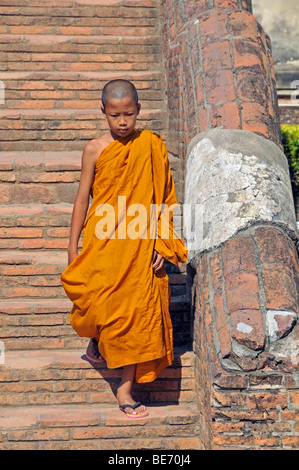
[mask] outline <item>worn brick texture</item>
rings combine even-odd
[[[164,133],[164,93],[162,88],[160,23],[158,19],[159,11],[156,0],[142,1],[88,1],[74,0],[40,1],[29,0],[25,1],[1,1],[0,52],[0,76],[5,88],[5,103],[0,105],[1,126],[0,131],[1,151],[45,151],[49,150],[62,151],[82,150],[84,143],[97,136],[107,127],[100,110],[100,91],[106,82],[114,78],[126,78],[134,81],[140,93],[142,108],[140,124],[160,133]]]
[[[298,401],[299,325],[295,323],[298,310],[298,257],[292,240],[285,236],[284,232],[276,227],[257,226],[244,231],[236,238],[229,240],[219,249],[203,254],[198,263],[192,288],[194,303],[194,349],[196,353],[196,372],[197,402],[207,424],[211,425],[211,448],[216,450],[263,449],[298,449]],[[295,347],[289,350],[285,342],[278,356],[271,348],[268,335],[268,311],[275,308],[278,331],[277,338],[289,338]],[[287,316],[279,316],[288,309],[294,314]],[[237,327],[245,324],[250,328],[243,330]]]
[[[101,88],[112,78],[128,78],[136,84],[142,106],[138,124],[166,137],[166,108],[161,39],[160,0],[0,0],[1,19],[0,32],[0,93],[0,137],[0,277],[0,294],[2,299],[0,309],[0,449],[36,449],[168,449],[203,448],[200,433],[200,417],[194,406],[195,399],[193,351],[186,352],[190,337],[189,299],[186,295],[186,267],[167,266],[172,296],[170,308],[174,330],[176,357],[173,366],[164,371],[154,384],[135,386],[134,395],[150,407],[150,418],[137,422],[128,419],[119,411],[114,393],[120,380],[120,371],[94,368],[83,359],[87,340],[76,335],[69,323],[70,302],[61,288],[60,275],[66,266],[72,209],[80,178],[82,150],[88,141],[100,135],[107,127],[100,110]],[[182,184],[178,158],[170,154],[169,158],[179,198],[182,202]]]
[[[283,230],[270,225],[252,227],[225,243],[221,248],[202,254],[194,273],[189,265],[193,319],[193,345],[196,356],[196,369],[197,404],[203,420],[202,437],[206,448],[221,450],[298,448],[298,403],[296,399],[298,392],[298,260],[294,242]],[[252,14],[250,2],[237,0],[208,0],[188,1],[163,1],[163,41],[168,105],[170,120],[168,131],[169,146],[173,154],[183,159],[190,140],[199,133],[215,127],[227,129],[241,129],[259,134],[281,147],[276,87],[270,39]],[[275,333],[270,331],[274,323]]]
[[[168,107],[170,111],[169,140],[171,152],[175,155],[184,155],[189,142],[198,133],[214,127],[249,130],[280,144],[279,118],[276,92],[276,86],[270,40],[251,12],[249,1],[214,1],[202,0],[192,1],[166,0],[163,4],[163,38],[164,56],[167,85]]]
[[[6,368],[0,368],[0,450],[112,450],[135,449],[204,449],[201,437],[201,418],[195,406],[194,367],[193,351],[177,351],[173,365],[162,372],[158,380],[150,384],[134,385],[134,396],[146,403],[150,411],[150,417],[138,420],[128,419],[119,411],[114,394],[121,377],[121,370],[108,370],[105,365],[94,367],[86,361],[82,360],[80,350],[13,351],[7,353]]]
[[[59,277],[66,265],[72,208],[79,184],[82,150],[89,140],[98,136],[108,127],[100,109],[101,89],[108,80],[119,77],[133,80],[138,90],[142,106],[138,127],[146,127],[158,133],[164,138],[166,134],[164,79],[161,65],[162,59],[160,12],[160,2],[155,0],[131,1],[77,0],[11,1],[1,0],[0,53],[1,57],[0,78],[4,84],[5,100],[0,106],[0,148],[1,152],[0,171],[0,202],[1,294],[5,301],[2,306],[1,329],[0,338],[6,341],[6,349],[68,348],[83,344],[70,330],[67,315],[69,310]],[[189,321],[189,303],[185,293],[185,267],[177,269],[168,264],[172,295],[171,307],[177,345],[190,340]],[[177,188],[178,199],[182,201],[182,176],[179,171],[179,160],[170,154],[169,158]]]
[[[117,385],[120,372],[93,368],[81,359],[87,340],[76,337],[69,324],[70,303],[63,293],[58,277],[68,261],[66,255],[72,207],[80,176],[80,157],[85,143],[107,128],[99,110],[101,87],[111,78],[121,77],[133,80],[139,90],[142,104],[140,124],[160,133],[167,143],[179,201],[183,203],[184,161],[186,149],[193,135],[213,127],[242,129],[257,133],[280,145],[278,110],[270,40],[252,15],[249,0],[0,0],[2,19],[0,27],[0,79],[5,86],[5,102],[0,104],[0,138],[1,142],[0,191],[1,302],[0,339],[5,344],[6,364],[0,366],[1,387],[0,444],[1,449],[137,449],[299,449],[298,350],[278,345],[298,344],[298,325],[294,316],[298,311],[298,259],[294,243],[282,228],[269,225],[250,227],[218,248],[201,255],[196,268],[167,266],[172,292],[171,312],[177,344],[176,360],[153,385],[135,387],[137,396],[152,407],[151,419],[132,423],[120,414],[111,394]],[[186,351],[190,333],[190,300],[192,308],[193,351]],[[277,327],[270,335],[269,323]],[[190,284],[191,295],[185,295]]]

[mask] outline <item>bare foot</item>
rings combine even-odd
[[[86,356],[88,360],[95,363],[99,363],[101,364],[105,362],[104,358],[100,355],[98,348],[98,343],[96,340],[92,338],[89,343],[86,352]]]
[[[119,387],[116,395],[120,409],[126,414],[130,417],[144,417],[149,415],[148,411],[145,406],[140,403],[141,402],[136,402],[132,397],[131,395],[126,392],[122,391],[121,387]],[[134,406],[134,408],[130,407],[125,407],[123,408],[124,405],[130,405]]]

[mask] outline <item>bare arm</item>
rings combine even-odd
[[[78,254],[78,243],[85,220],[89,204],[90,189],[94,178],[94,169],[95,161],[98,155],[98,147],[91,142],[85,146],[82,157],[80,181],[77,194],[74,203],[71,224],[70,236],[68,248],[68,262],[69,264],[75,259]]]

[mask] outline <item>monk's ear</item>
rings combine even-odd
[[[141,105],[139,102],[137,105],[137,115],[139,115],[141,107]]]
[[[106,112],[104,107],[102,105],[101,110],[104,115],[106,115]]]

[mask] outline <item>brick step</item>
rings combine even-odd
[[[83,34],[95,34],[99,33],[99,29],[103,29],[104,33],[109,33],[111,27],[122,26],[125,34],[125,28],[131,27],[138,23],[140,27],[145,26],[149,26],[156,27],[156,19],[158,15],[158,9],[155,0],[143,2],[133,2],[112,1],[108,1],[88,2],[84,5],[83,1],[67,2],[62,0],[56,3],[56,7],[54,7],[47,2],[42,2],[38,6],[35,1],[28,0],[27,4],[3,5],[1,9],[3,24],[7,25],[11,34],[42,34],[44,30],[56,34],[66,34],[71,29],[71,35],[78,29]],[[80,26],[89,26],[90,30],[86,31]],[[12,21],[11,17],[17,16],[19,21]],[[114,32],[115,35],[120,34],[120,30]],[[36,24],[37,17],[41,22]],[[35,27],[30,30],[28,26]],[[98,30],[93,29],[98,26]]]
[[[0,58],[7,63],[7,69],[10,71],[31,71],[40,70],[41,66],[44,71],[108,71],[113,69],[117,63],[117,70],[129,71],[135,68],[139,67],[138,71],[145,71],[156,70],[156,64],[160,59],[159,38],[153,33],[156,39],[156,45],[151,39],[151,44],[143,46],[141,38],[140,51],[138,51],[137,36],[133,40],[124,42],[120,45],[117,37],[111,40],[110,36],[104,37],[99,42],[98,35],[95,41],[79,42],[68,36],[65,40],[63,36],[57,36],[59,43],[55,42],[43,44],[39,40],[38,36],[34,36],[34,40],[18,42],[16,36],[16,43],[2,44],[0,39]],[[27,27],[23,27],[24,31],[28,31]],[[63,37],[63,44],[60,42]]]
[[[66,267],[68,256],[66,250],[52,250],[37,250],[28,251],[20,250],[3,250],[0,254],[0,274],[2,278],[3,298],[30,297],[43,298],[48,289],[53,294],[49,297],[65,297],[65,292],[56,288],[61,286],[60,275]],[[182,265],[177,267],[166,261],[165,265],[169,278],[170,285],[174,296],[184,295],[185,293],[181,286],[185,286],[186,278],[185,272],[186,268]],[[15,289],[25,289],[18,292],[15,290],[9,290],[14,286]],[[39,293],[38,291],[44,289],[44,291]],[[32,231],[36,230],[32,227]]]
[[[21,183],[38,181],[38,175],[43,179],[39,180],[44,184],[54,182],[52,183],[64,182],[60,176],[60,172],[67,171],[71,171],[80,172],[81,168],[82,150],[76,151],[33,151],[0,151],[0,170],[1,182],[9,181]],[[169,156],[170,166],[174,163],[176,157]],[[9,178],[9,174],[14,174],[15,178]],[[35,204],[39,202],[42,203],[45,201],[39,201],[35,199]],[[26,200],[23,199],[20,203],[25,204]],[[57,173],[55,180],[53,173]],[[16,204],[17,201],[10,204]],[[58,201],[59,204],[64,201]],[[29,202],[33,205],[32,201],[28,201]]]
[[[30,219],[34,214],[34,212],[42,210],[47,213],[55,212],[55,207],[50,206],[46,209],[43,205],[56,204],[61,205],[70,204],[74,202],[78,188],[80,177],[82,150],[81,151],[63,152],[58,151],[52,152],[41,152],[37,151],[33,152],[1,152],[0,170],[1,186],[0,200],[1,208],[1,216],[6,217],[9,212],[15,210],[16,214],[23,211],[16,206],[27,204],[24,207],[30,217],[27,221],[30,223]],[[63,210],[61,212],[69,221],[69,215]],[[42,246],[37,244],[36,248]],[[3,206],[7,206],[6,210]],[[26,247],[22,245],[22,249]]]
[[[53,171],[80,171],[81,167],[81,163],[82,151],[66,151],[62,153],[61,151],[34,151],[24,151],[20,152],[16,151],[1,151],[0,171],[3,172],[2,175],[1,181],[5,181],[4,172],[11,172],[15,174],[19,174],[21,176],[27,173],[31,174],[33,172],[40,173],[45,172],[45,173]],[[25,181],[19,180],[20,183]],[[24,176],[26,179],[28,176]],[[47,181],[43,181],[44,184]]]
[[[6,107],[10,110],[21,110],[40,109],[42,114],[43,110],[51,109],[56,109],[71,110],[82,109],[99,110],[101,95],[101,87],[96,83],[90,82],[86,85],[82,82],[79,87],[71,82],[66,82],[64,85],[60,84],[56,88],[55,83],[47,82],[39,82],[35,90],[32,83],[28,81],[23,84],[11,82],[10,84],[6,83],[5,92],[5,101]],[[144,110],[160,109],[164,92],[160,90],[145,90],[139,92],[139,98],[143,105]],[[6,128],[7,122],[1,123],[1,129]],[[44,130],[47,128],[41,126],[37,130]],[[56,130],[53,123],[50,130]],[[22,126],[15,126],[17,131]]]
[[[0,205],[0,216],[1,220],[0,237],[0,245],[2,249],[15,250],[45,249],[58,250],[60,249],[67,250],[70,233],[71,220],[73,204],[12,204]],[[65,176],[64,180],[70,180],[75,178],[70,171],[61,173],[55,172],[56,178],[58,181],[60,176]],[[27,175],[32,179],[36,179],[36,174],[27,172],[20,178],[25,180]],[[78,244],[80,249],[82,246],[82,235]],[[13,268],[6,270],[7,275],[9,270],[13,274]],[[39,181],[42,179],[42,175],[38,174]],[[15,269],[21,274],[20,267]],[[45,269],[44,273],[48,272]],[[48,273],[53,274],[53,271]],[[12,259],[14,258],[12,253]],[[65,263],[66,259],[64,255]]]
[[[121,377],[122,368],[116,369],[108,369],[106,365],[92,365],[85,358],[85,347],[77,350],[4,351],[4,364],[0,366],[0,405],[10,407],[27,406],[97,404],[104,406],[110,406],[116,404],[116,399],[114,395]],[[133,392],[135,398],[147,404],[166,404],[191,403],[195,400],[194,383],[194,352],[181,347],[175,349],[175,359],[171,366],[163,370],[155,381],[147,384],[134,384]]]
[[[0,253],[0,262],[4,271],[0,271],[2,275],[23,275],[54,274],[60,274],[67,266],[68,255],[66,250],[2,250]],[[166,260],[165,262],[166,270],[170,279],[170,284],[180,284],[185,283],[186,277],[186,266],[180,264],[176,266],[170,263]]]
[[[32,70],[30,71],[1,71],[0,74],[2,80],[9,85],[11,89],[22,89],[26,85],[28,90],[35,89],[47,90],[56,89],[66,90],[73,89],[81,90],[88,89],[96,89],[96,86],[105,84],[109,79],[126,78],[133,81],[137,84],[137,87],[140,92],[154,90],[161,90],[162,85],[160,81],[163,72],[158,68],[153,71],[143,71],[137,68],[129,71],[123,71],[113,70],[108,72],[98,70],[86,71],[44,71],[39,68],[37,71]]]
[[[87,339],[78,337],[70,325],[69,319],[69,315],[71,308],[71,302],[65,295],[65,298],[54,299],[48,298],[19,298],[5,299],[2,301],[0,309],[1,315],[0,338],[3,342],[6,351],[17,350],[28,350],[69,349],[78,348],[86,346]]]
[[[5,349],[8,351],[17,350],[27,350],[72,349],[76,347],[80,348],[86,345],[86,338],[79,338],[70,325],[69,316],[72,306],[71,302],[65,295],[60,298],[46,298],[47,291],[44,297],[32,297],[30,298],[22,297],[3,298],[0,308],[1,317],[0,328],[0,340],[4,342]],[[190,340],[190,303],[189,298],[185,295],[171,297],[170,312],[174,333],[174,345],[180,345],[184,344]],[[45,288],[40,288],[36,292],[42,296]],[[25,288],[27,293],[29,288]]]
[[[70,233],[71,219],[73,207],[73,203],[42,204],[24,203],[18,204],[0,204],[0,216],[1,220],[0,237],[0,245],[1,249],[20,250],[29,249],[53,249],[51,250],[67,249]],[[6,178],[16,179],[26,181],[28,176],[31,181],[54,180],[70,180],[75,179],[74,172],[49,172],[41,173],[29,171],[23,173],[20,171],[18,175],[11,172],[7,174]],[[70,159],[70,165],[76,165],[76,161]],[[66,166],[67,163],[65,159],[61,164]],[[82,236],[79,241],[79,247],[81,248]]]
[[[138,420],[129,419],[123,413],[118,410],[117,405],[106,407],[87,404],[81,405],[57,406],[53,405],[11,408],[12,407],[1,407],[0,414],[0,450],[84,450],[165,449],[203,449],[200,437],[200,418],[198,410],[192,405],[185,404],[158,406],[148,406],[149,416]]]
[[[85,115],[85,126],[93,119],[93,114],[97,112],[96,117],[100,119],[99,125],[103,126],[104,120],[99,110],[101,90],[107,81],[114,78],[127,78],[135,82],[142,105],[141,116],[146,118],[150,111],[160,110],[163,100],[163,91],[161,87],[161,71],[157,66],[155,70],[141,72],[138,65],[130,71],[114,71],[110,72],[88,71],[71,72],[67,71],[40,71],[36,71],[0,72],[0,78],[3,82],[5,87],[5,102],[2,106],[2,120],[0,129],[7,129],[9,124],[16,130],[24,129],[31,130],[55,130],[60,129],[55,122],[55,118],[60,117],[65,120],[69,117],[71,121]],[[34,127],[34,116],[32,122],[28,122],[31,116],[30,111],[36,112],[48,119],[56,112],[52,123],[41,123],[45,127]],[[17,124],[12,121],[11,117],[16,116],[19,112],[26,118],[26,122]],[[74,122],[73,130],[77,130],[78,123]],[[73,129],[66,126],[71,123],[65,123],[65,129]],[[82,126],[82,131],[90,129]],[[89,110],[91,117],[87,116]]]
[[[29,222],[21,222],[22,210],[19,206],[24,205],[24,210],[30,211],[32,216],[39,213],[44,218],[47,212],[58,217],[60,212],[62,216],[68,217],[70,209],[67,204],[73,205],[77,192],[80,178],[82,154],[82,149],[78,151],[51,151],[19,152],[4,151],[0,152],[0,215],[5,218],[7,225],[1,224],[8,227],[12,226],[12,222],[7,219],[11,216],[16,215],[20,224]],[[174,174],[177,166],[177,159],[169,154],[169,160],[171,168]],[[61,222],[61,216],[59,226]]]
[[[159,34],[146,35],[134,34],[135,29],[127,29],[128,34],[123,36],[108,35],[100,34],[94,35],[72,34],[59,34],[12,34],[0,33],[0,52],[10,53],[14,52],[19,53],[57,53],[76,53],[89,55],[94,53],[101,54],[116,54],[134,54],[139,53],[148,54],[154,54],[159,52],[160,37]],[[21,15],[20,19],[21,21],[25,18]]]
[[[108,80],[115,78],[126,78],[133,81],[138,89],[142,107],[139,125],[161,133],[165,127],[164,96],[161,68],[161,36],[157,19],[161,12],[155,0],[143,2],[101,1],[84,2],[68,0],[45,2],[40,5],[34,0],[22,4],[6,4],[1,7],[2,21],[0,38],[1,80],[4,86],[4,104],[0,104],[0,138],[2,151],[29,151],[33,148],[38,151],[46,151],[54,148],[58,151],[81,150],[86,143],[108,128],[100,109],[100,91]]]
[[[2,270],[2,282],[1,293],[4,299],[9,299],[22,301],[29,297],[36,302],[36,300],[47,297],[53,299],[55,298],[60,300],[65,297],[65,293],[62,287],[59,273],[53,275],[53,271],[57,270],[57,267],[53,269],[53,265],[48,265],[44,270],[44,266],[36,269],[37,273],[47,269],[51,273],[25,275],[20,268],[20,266],[11,266],[10,268],[0,267],[0,273]],[[182,299],[181,303],[185,302],[185,294],[186,288],[183,276],[170,275],[170,287],[173,297]],[[181,279],[181,284],[177,284],[177,279]],[[33,270],[29,266],[29,272],[33,273]],[[4,305],[1,308],[3,309]]]
[[[99,84],[99,88],[91,99],[83,99],[83,93],[79,91],[76,100],[67,99],[67,95],[62,93],[61,96],[57,93],[57,98],[50,100],[50,92],[45,95],[45,99],[36,100],[29,97],[26,100],[22,98],[19,102],[10,103],[5,101],[6,106],[9,110],[2,108],[0,113],[1,121],[1,137],[5,137],[4,130],[8,130],[9,124],[16,135],[16,140],[20,140],[17,131],[25,130],[28,132],[39,132],[39,139],[46,140],[45,132],[64,131],[76,131],[81,130],[82,134],[96,130],[99,132],[107,129],[106,121],[100,109],[101,103],[101,89]],[[165,116],[161,109],[163,102],[157,99],[161,92],[155,92],[155,101],[140,101],[143,107],[138,118],[138,122],[145,123],[151,120],[165,119]],[[88,126],[88,124],[92,124],[95,119],[97,127]],[[38,127],[36,120],[40,119],[47,121],[45,122],[40,122]],[[59,140],[59,135],[53,136],[51,140]],[[62,123],[60,127],[56,121],[61,119]],[[19,123],[13,122],[22,118],[22,122]],[[79,128],[78,120],[84,124]],[[66,138],[66,135],[61,134],[60,139]],[[94,138],[98,136],[94,134],[89,138]],[[67,140],[72,140],[71,134]],[[30,140],[27,136],[23,140]]]
[[[135,33],[135,28],[128,28],[125,35],[104,34],[88,35],[84,34],[84,31],[74,30],[69,34],[58,34],[46,32],[44,35],[41,30],[37,33],[30,34],[31,30],[26,34],[10,33],[1,30],[0,35],[0,50],[9,52],[13,50],[17,51],[25,51],[25,47],[30,52],[46,52],[50,51],[63,52],[75,51],[74,45],[77,44],[80,51],[89,53],[96,49],[80,49],[82,45],[89,45],[98,46],[103,45],[108,48],[108,52],[115,52],[114,45],[119,46],[121,51],[127,51],[127,47],[123,48],[122,44],[135,46],[139,44],[142,46],[154,46],[158,44],[161,38],[158,33],[150,35],[148,34],[141,34]],[[136,18],[136,11],[132,11],[132,15]],[[133,52],[139,50],[133,46]],[[21,16],[20,21],[24,20],[24,16]],[[157,49],[148,49],[153,52]],[[71,49],[67,49],[68,45]]]
[[[60,275],[67,265],[67,250],[55,251],[49,250],[39,251],[3,250],[0,254],[1,295],[2,299],[0,310],[1,314],[0,333],[0,339],[4,341],[6,350],[69,348],[80,347],[87,341],[78,337],[70,326],[69,319],[72,303],[66,296],[60,281]],[[184,266],[176,267],[170,263],[166,263],[166,269],[168,273],[171,292],[170,312],[172,320],[176,345],[184,344],[190,337],[190,301],[186,293],[186,275]]]
[[[68,203],[54,204],[43,204],[23,203],[21,204],[10,204],[0,205],[0,209],[1,225],[2,229],[1,233],[1,237],[6,238],[28,238],[29,233],[26,235],[26,228],[43,227],[56,227],[69,228],[70,226],[73,204]],[[17,227],[21,230],[23,227],[25,230],[24,234],[16,232],[7,232],[8,229],[17,228]],[[30,175],[30,172],[27,173],[23,173],[23,179],[26,179],[26,175]],[[62,239],[69,235],[61,233]],[[59,179],[59,174],[57,171],[57,179]],[[31,174],[32,179],[36,179]],[[47,232],[48,237],[51,234]]]
[[[21,109],[25,104],[24,100],[20,102],[20,109],[4,110],[0,110],[0,135],[1,139],[0,150],[4,152],[26,151],[31,152],[33,147],[36,152],[47,152],[54,148],[59,152],[82,151],[85,145],[92,139],[99,137],[107,128],[107,124],[100,110],[100,92],[98,98],[92,103],[79,100],[69,109],[70,103],[65,102],[65,109],[54,108],[54,103],[47,102],[43,104],[31,101],[31,105],[35,109]],[[160,107],[156,109],[149,109],[143,108],[138,119],[138,127],[147,128],[158,133],[163,137],[166,117],[165,112],[161,109],[162,103],[160,103]]]
[[[123,35],[148,35],[157,33],[157,18],[160,12],[155,0],[149,0],[142,2],[101,1],[97,2],[93,1],[85,4],[79,1],[71,2],[62,0],[54,2],[42,2],[38,6],[35,0],[12,5],[1,5],[2,23],[1,33],[12,35],[44,35],[69,36],[76,35],[93,36],[112,35],[116,37]],[[22,57],[22,61],[27,60]]]

